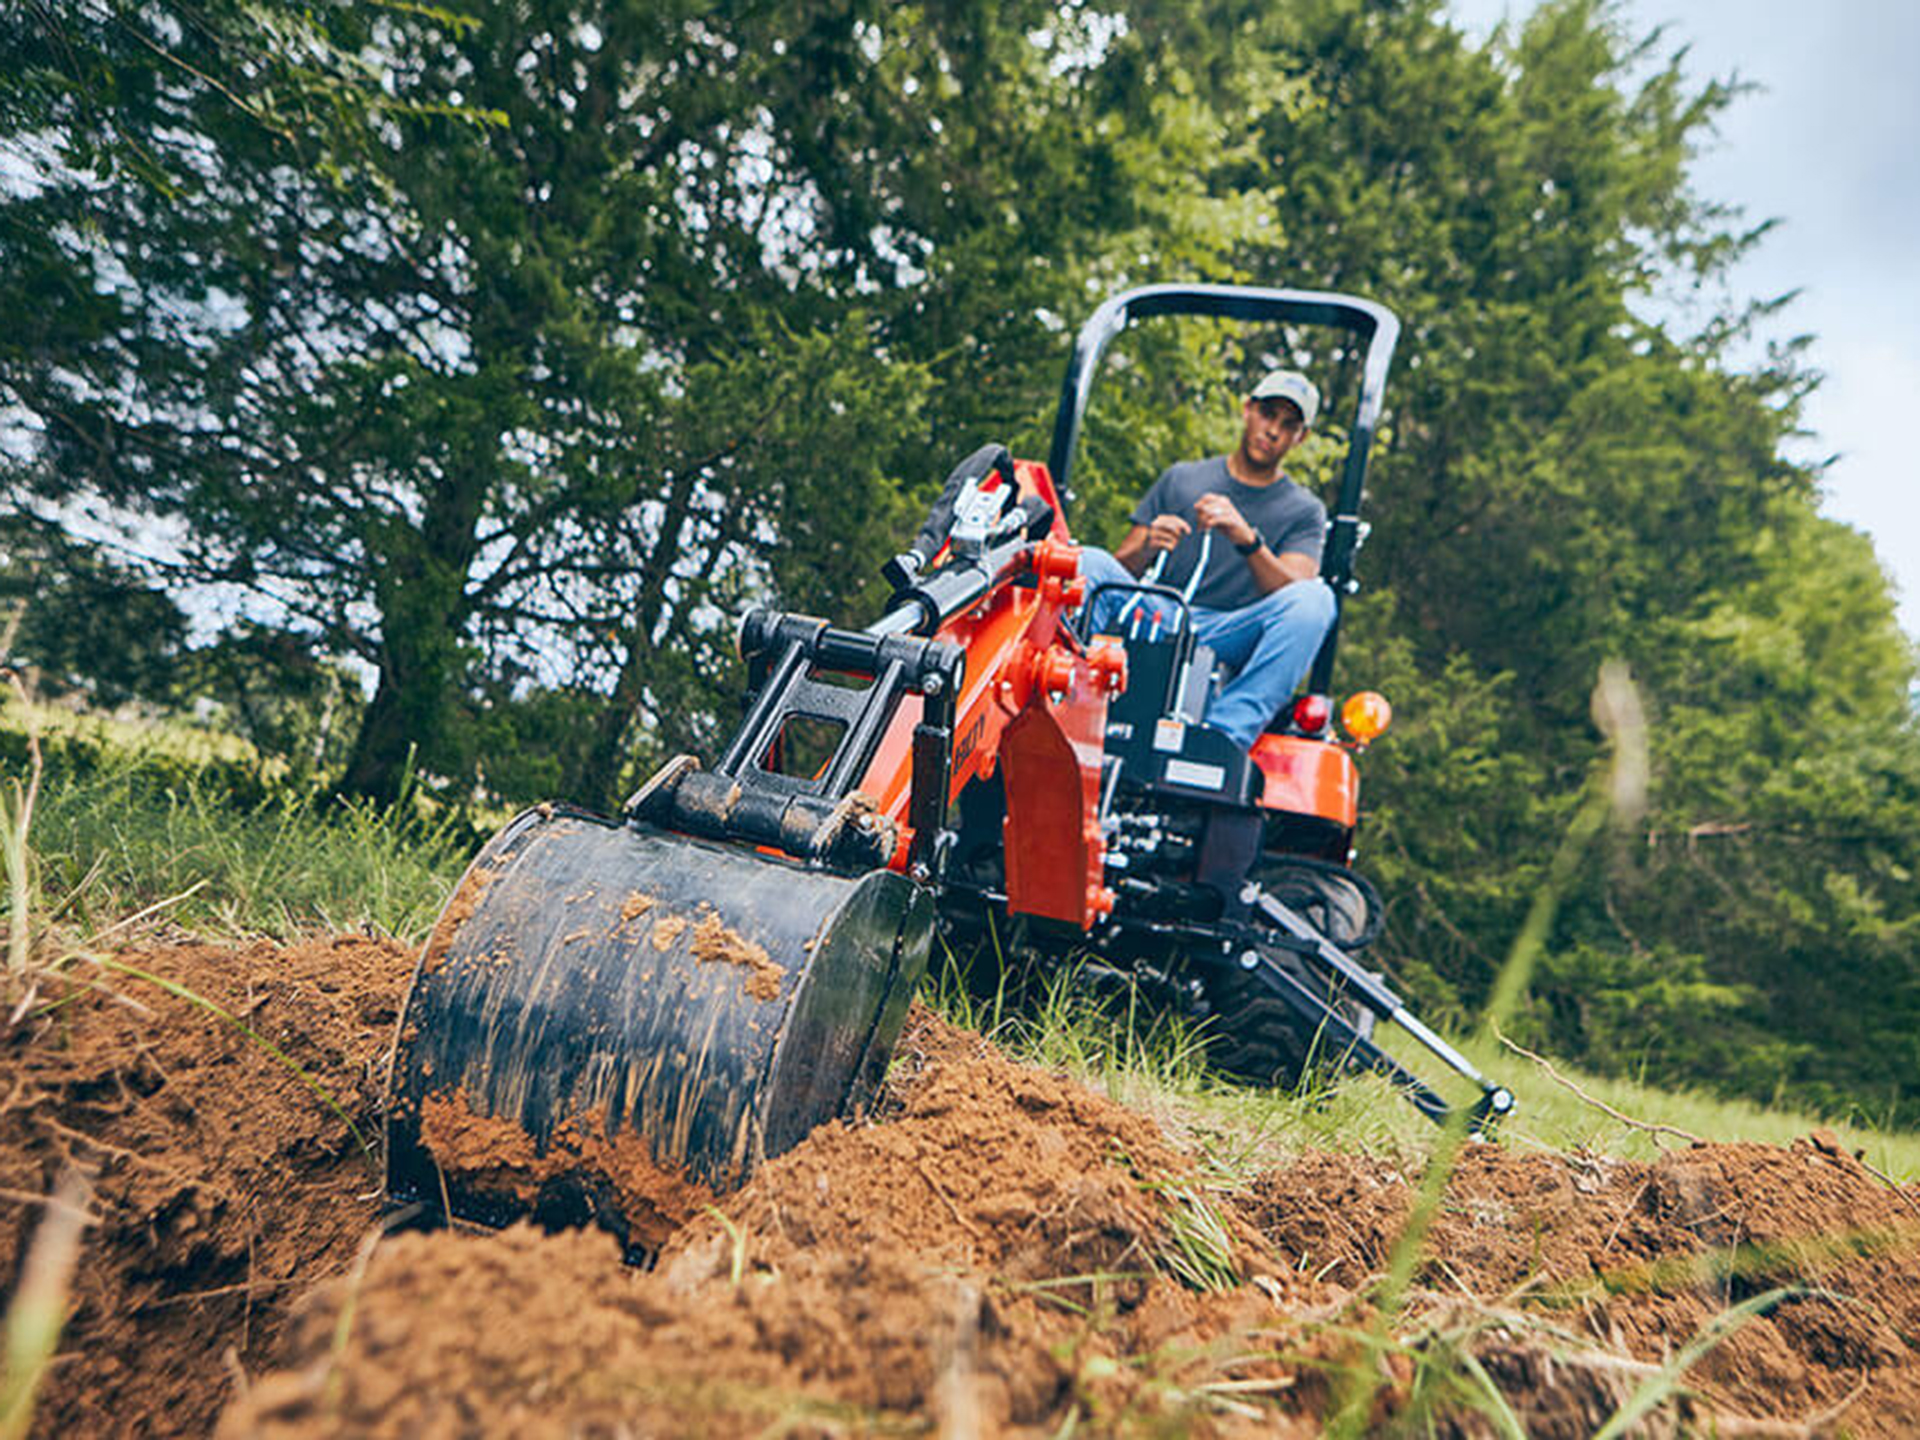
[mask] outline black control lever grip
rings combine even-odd
[[[917,557],[918,564],[910,566],[915,577],[930,562],[946,541],[952,527],[956,502],[966,485],[997,471],[1007,487],[1015,485],[1013,460],[1005,444],[991,443],[977,450],[960,462],[951,472],[907,554]],[[886,572],[890,580],[894,579],[893,567],[906,561],[905,554],[890,562]],[[903,588],[895,579],[896,588]]]
[[[1055,514],[1053,506],[1038,496],[1028,496],[1020,501],[1017,510],[1024,518],[1024,532],[1027,539],[1037,541],[1044,538],[1051,530]]]

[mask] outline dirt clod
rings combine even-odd
[[[439,917],[422,954],[421,967],[423,973],[432,974],[444,964],[454,939],[460,929],[471,917],[487,890],[498,877],[498,871],[476,864],[469,868]]]
[[[742,985],[743,992],[751,998],[762,1001],[778,1000],[785,968],[772,960],[764,947],[743,937],[723,922],[717,913],[708,913],[695,926],[690,949],[695,959],[705,963],[724,963],[745,967],[749,972]]]

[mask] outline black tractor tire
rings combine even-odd
[[[1333,1074],[1342,1068],[1344,1056],[1340,1041],[1272,991],[1258,976],[1224,963],[1202,979],[1211,1014],[1207,1027],[1208,1066],[1229,1078],[1262,1086],[1294,1089],[1311,1071]],[[1371,1036],[1375,1017],[1369,1009],[1334,992],[1328,976],[1296,956],[1286,955],[1279,963],[1311,991],[1329,999],[1338,1014],[1364,1038]]]
[[[1208,1045],[1209,1064],[1225,1076],[1257,1084],[1295,1088],[1310,1070],[1338,1071],[1344,1056],[1338,1040],[1275,993],[1255,975],[1224,963],[1202,981],[1212,1015]],[[1351,954],[1377,938],[1384,916],[1383,903],[1372,882],[1344,865],[1310,856],[1267,855],[1254,865],[1252,876],[1266,892],[1313,924],[1327,939]],[[1323,998],[1363,1038],[1371,1038],[1376,1016],[1364,1005],[1344,995],[1328,972],[1300,955],[1280,951],[1279,963],[1309,991]]]
[[[1267,854],[1254,864],[1251,876],[1272,897],[1304,917],[1328,939],[1348,953],[1358,952],[1377,938],[1384,920],[1384,904],[1373,882],[1345,865],[1311,856]]]

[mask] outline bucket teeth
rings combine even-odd
[[[838,877],[749,851],[545,806],[520,816],[489,843],[456,888],[425,947],[403,1016],[390,1087],[388,1186],[392,1197],[492,1225],[529,1215],[557,1224],[595,1218],[643,1249],[684,1216],[825,1121],[863,1105],[877,1086],[927,957],[933,909],[929,892],[890,870]]]

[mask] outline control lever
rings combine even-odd
[[[897,592],[911,588],[951,535],[956,522],[956,512],[964,493],[970,488],[976,491],[987,475],[997,473],[1008,498],[1018,494],[1013,460],[1006,446],[993,442],[973,452],[952,469],[918,534],[908,550],[894,557],[883,568],[883,573]]]

